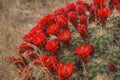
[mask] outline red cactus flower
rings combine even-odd
[[[93,58],[95,50],[95,46],[92,44],[90,45],[88,46],[90,46],[92,51],[91,50],[91,55]]]
[[[55,21],[60,27],[64,28],[68,28],[68,22],[67,18],[62,15],[58,15],[55,19]]]
[[[106,21],[109,16],[110,16],[111,12],[112,11],[108,8],[100,8],[102,9],[98,9],[98,17],[100,21],[100,22],[102,25],[103,28],[106,24]]]
[[[59,8],[55,10],[53,14],[55,16],[60,15],[64,15],[64,17],[66,13],[64,8]]]
[[[65,78],[57,74],[54,75],[56,76],[60,79],[58,80],[65,80]]]
[[[58,24],[52,24],[47,28],[46,33],[48,34],[52,34],[56,35],[58,33],[59,29],[59,28]]]
[[[111,2],[114,6],[119,4],[120,2],[120,0],[110,0],[110,4]]]
[[[41,66],[45,64],[45,59],[46,61],[47,57],[46,55],[41,55],[37,57],[34,61],[34,65],[39,66]]]
[[[29,33],[24,35],[23,40],[29,43],[30,41],[31,43],[31,40],[34,35],[43,31],[45,27],[43,26],[39,23],[33,27],[29,32]]]
[[[38,57],[34,60],[34,65],[38,66],[42,66],[43,65],[49,68],[54,68],[55,64],[56,66],[56,61],[57,61],[55,56],[50,56],[42,55]]]
[[[57,61],[56,56],[48,56],[48,59],[46,61],[46,66],[51,67],[49,68],[54,68],[54,66],[55,66]]]
[[[76,5],[73,3],[69,3],[68,6],[67,4],[65,8],[66,12],[72,11],[76,11]]]
[[[35,33],[32,39],[32,43],[37,46],[42,46],[44,44],[46,37],[44,33],[42,32],[40,32],[36,34]]]
[[[110,8],[112,12],[115,7],[119,12],[119,10],[120,0],[110,0],[109,4],[109,8]]]
[[[120,12],[120,4],[118,5],[116,5],[116,9]]]
[[[112,12],[115,6],[113,2],[113,0],[110,0],[109,4],[109,8],[110,8]]]
[[[105,6],[105,4],[106,0],[93,0],[93,2],[97,9],[98,8],[104,8]]]
[[[84,3],[84,1],[82,0],[76,0],[76,4],[79,5],[83,5]]]
[[[86,11],[87,9],[85,5],[83,4],[79,5],[77,5],[76,8],[77,13],[80,15],[86,15]]]
[[[28,43],[31,43],[33,35],[35,34],[31,33],[27,33],[29,34],[25,34],[23,37],[23,40]]]
[[[51,23],[53,22],[51,20],[53,15],[52,14],[48,14],[42,18],[39,22],[40,25],[41,23],[41,26],[46,26],[50,24]]]
[[[80,18],[80,24],[88,25],[87,24],[87,16],[85,15],[81,15]]]
[[[69,63],[60,63],[60,65],[57,65],[56,70],[57,74],[55,75],[58,76],[60,80],[64,80],[64,78],[69,77],[72,73],[73,72],[75,67],[74,68],[73,64]],[[58,62],[58,64],[59,64],[59,63]]]
[[[23,40],[28,43],[32,43],[33,36],[40,33],[42,33],[44,32],[40,29],[36,28],[33,28],[29,31],[30,32],[24,35]]]
[[[107,19],[105,18],[109,17],[110,13],[111,15],[111,10],[108,8],[100,8],[102,9],[98,9],[98,15],[100,19]]]
[[[74,11],[70,11],[68,14],[68,18],[71,23],[76,27],[78,24],[78,17],[76,12]]]
[[[26,54],[27,57],[32,60],[36,58],[36,56],[37,56],[35,51],[31,49],[32,50],[29,50]]]
[[[92,52],[91,45],[88,45],[84,44],[80,46],[78,46],[75,50],[75,54],[76,54],[82,59],[84,59],[88,57],[91,53]]]
[[[92,23],[90,22],[95,22],[96,12],[96,11],[95,7],[93,3],[92,3],[90,4],[89,5],[89,10],[88,10],[90,13],[89,22]]]
[[[54,39],[51,40],[50,40],[46,43],[45,48],[45,49],[53,53],[56,53],[57,52],[59,48],[59,44],[58,40]]]
[[[114,73],[115,72],[117,72],[117,68],[113,63],[109,62],[108,65],[109,70]]]
[[[120,4],[120,0],[111,0],[114,4],[115,5],[116,5]]]
[[[91,50],[93,50],[91,45],[88,45],[84,44],[80,46],[78,46],[75,50],[75,54],[76,54],[81,58],[85,65],[86,67],[88,62],[88,57],[91,53],[92,54],[93,51]]]
[[[36,32],[44,29],[43,25],[42,27],[41,24],[38,23],[38,24],[33,27],[29,32],[30,33],[36,33]]]
[[[83,24],[84,25],[79,25],[77,28],[77,29],[80,34],[81,38],[85,41],[86,41],[87,35],[87,27]]]
[[[17,68],[24,68],[27,64],[27,63],[23,55],[21,55],[17,57],[16,56],[12,56],[8,57],[8,61],[16,65]]]
[[[19,52],[19,53],[23,53],[27,50],[32,49],[27,43],[24,43],[19,46],[17,48]]]
[[[55,24],[55,19],[58,15],[62,15],[66,17],[67,17],[67,13],[66,12],[65,7],[61,8],[56,9],[53,13],[52,20],[52,22],[53,20]]]
[[[70,41],[71,39],[71,34],[69,30],[62,30],[58,35],[58,39],[62,41],[62,42],[66,42],[65,43]]]

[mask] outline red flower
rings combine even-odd
[[[59,8],[55,10],[53,14],[55,16],[60,15],[64,15],[64,17],[66,13],[64,8]]]
[[[115,7],[116,7],[119,12],[119,10],[120,0],[110,0],[109,4],[109,8],[110,8],[112,12]]]
[[[87,27],[83,24],[84,25],[79,25],[77,28],[77,29],[80,34],[80,35],[84,41],[86,41],[87,35]]]
[[[25,34],[23,38],[24,41],[28,43],[31,43],[33,35],[35,34],[31,33],[27,33],[29,34]]]
[[[110,0],[110,3],[113,3],[114,6],[119,4],[120,2],[120,0]]]
[[[65,10],[66,8],[66,12],[72,11],[76,11],[76,5],[73,3],[68,3],[70,4],[66,5]]]
[[[52,20],[53,21],[55,22],[55,18],[59,15],[62,15],[67,17],[66,14],[65,7],[61,8],[56,9],[53,13]]]
[[[102,25],[103,28],[106,24],[106,21],[109,16],[110,16],[111,12],[112,11],[108,8],[100,8],[102,9],[98,9],[98,17],[100,21],[100,22]]]
[[[42,30],[37,28],[34,28],[30,30],[30,32],[24,35],[23,40],[28,43],[32,43],[33,36],[39,33],[43,33],[43,31]]]
[[[71,34],[69,30],[62,30],[58,35],[58,39],[62,41],[62,42],[66,42],[65,43],[70,41],[71,39]]]
[[[64,28],[68,28],[68,22],[67,18],[66,18],[62,15],[58,15],[55,19],[55,21],[59,26]]]
[[[43,32],[40,32],[36,34],[35,33],[32,39],[32,43],[37,46],[42,46],[44,44],[46,36],[45,35]]]
[[[118,5],[116,5],[116,8],[119,12],[120,10],[120,4]]]
[[[90,4],[89,5],[89,9],[90,15],[89,20],[90,24],[91,22],[95,22],[96,11],[95,7],[93,3],[92,3]]]
[[[50,24],[51,23],[53,22],[51,20],[53,15],[52,14],[48,14],[42,18],[39,22],[40,25],[41,23],[41,26],[46,26]]]
[[[110,8],[112,12],[114,8],[115,7],[113,1],[114,0],[110,0],[109,4],[109,8]]]
[[[92,44],[90,45],[88,46],[90,46],[92,51],[91,50],[91,55],[93,58],[95,50],[95,46]]]
[[[34,65],[39,66],[40,66],[44,65],[47,58],[47,56],[45,55],[41,55],[37,57],[34,61]]]
[[[115,72],[117,72],[117,68],[113,63],[109,62],[108,65],[109,70],[114,73]]]
[[[42,55],[38,57],[34,60],[34,65],[39,66],[45,65],[45,66],[49,68],[53,68],[56,64],[56,60],[57,61],[55,56],[50,56]]]
[[[78,17],[76,12],[74,11],[70,11],[68,14],[68,18],[71,23],[76,27],[78,24]]]
[[[84,1],[82,0],[76,0],[76,4],[79,5],[83,5],[84,3]]]
[[[88,25],[87,24],[87,16],[83,15],[81,15],[80,18],[80,24]]]
[[[8,61],[16,65],[18,69],[19,68],[24,68],[27,64],[27,63],[23,55],[21,55],[17,57],[13,56],[8,57]]]
[[[105,18],[109,17],[110,13],[111,15],[111,10],[108,8],[100,8],[102,9],[98,9],[98,15],[100,19],[107,19]]]
[[[48,60],[47,58],[45,65],[46,64],[47,67],[54,68],[54,66],[55,66],[57,61],[56,56],[48,56]]]
[[[32,50],[29,50],[26,54],[26,56],[32,60],[36,58],[36,56],[37,56],[35,51],[31,49]]]
[[[96,7],[97,8],[104,8],[105,6],[105,4],[106,0],[93,0],[94,4]]]
[[[80,58],[85,59],[86,58],[91,54],[92,50],[91,45],[89,45],[83,44],[85,45],[78,46],[75,51],[75,55],[76,53]]]
[[[83,4],[79,5],[76,6],[76,11],[77,11],[79,15],[85,15],[86,13],[86,6]]]
[[[45,49],[53,53],[56,53],[57,52],[59,48],[59,44],[58,40],[54,39],[51,40],[50,40],[46,43],[45,48]]]
[[[56,72],[57,72],[56,76],[58,76],[60,80],[64,80],[64,78],[69,77],[72,73],[73,72],[75,67],[74,68],[73,64],[69,63],[59,63],[61,64],[58,63],[57,67],[56,65]]]
[[[52,34],[56,35],[57,34],[59,30],[59,26],[56,24],[52,24],[47,28],[46,33],[48,34]]]
[[[29,32],[30,33],[37,33],[35,32],[40,31],[44,29],[43,25],[42,27],[41,24],[38,23],[38,24],[33,27]]]
[[[23,53],[27,50],[32,49],[27,43],[24,43],[22,44],[18,47],[17,48],[19,52],[19,53]]]

